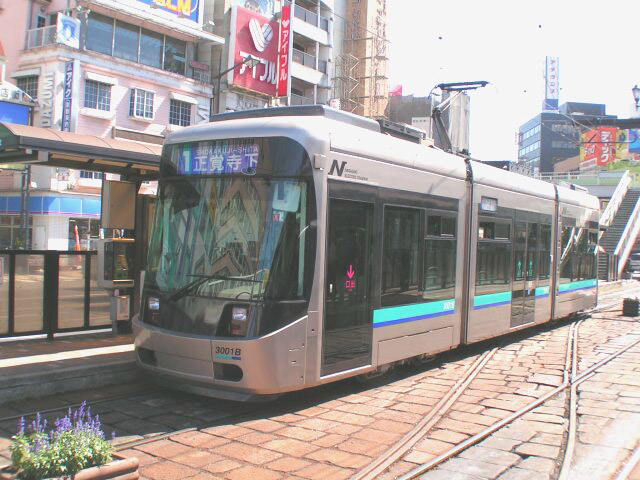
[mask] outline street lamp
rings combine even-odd
[[[240,62],[236,64],[224,71],[220,73],[214,78],[217,82],[216,90],[215,95],[215,113],[218,113],[219,109],[221,82],[222,77],[234,69],[246,64],[251,70],[260,63],[260,60],[252,55],[249,55]],[[214,114],[211,112],[210,116]]]
[[[635,109],[637,113],[638,109],[640,98],[640,88],[636,85],[632,88],[632,92],[635,102]]]

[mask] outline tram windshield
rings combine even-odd
[[[165,303],[179,304],[184,315],[178,322],[174,311],[170,323],[160,322],[167,328],[194,333],[215,333],[218,320],[217,315],[204,315],[202,304],[194,304],[188,298],[230,300],[238,302],[271,302],[308,300],[314,261],[309,257],[316,239],[310,238],[309,226],[315,215],[315,203],[310,184],[308,158],[302,147],[291,140],[279,138],[196,142],[165,147],[158,200],[149,246],[145,287],[159,293]]]

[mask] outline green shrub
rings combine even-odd
[[[38,413],[35,420],[27,427],[23,417],[20,422],[19,429],[10,448],[14,467],[17,471],[20,478],[29,480],[72,475],[80,470],[93,466],[102,465],[111,461],[113,448],[110,442],[106,440],[98,416],[91,417],[90,410],[86,408],[86,401],[76,410],[70,409],[64,418],[55,420],[55,428],[47,429],[47,421]]]

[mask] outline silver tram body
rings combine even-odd
[[[599,201],[590,195],[501,170],[380,133],[377,122],[318,106],[221,114],[218,121],[173,132],[165,142],[159,194],[139,317],[133,319],[138,365],[154,377],[175,388],[224,398],[245,400],[257,395],[273,395],[385,369],[393,364],[419,358],[566,316],[597,304],[596,253]]]

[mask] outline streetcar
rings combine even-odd
[[[217,115],[210,123],[181,129],[166,137],[161,160],[158,199],[150,238],[139,313],[133,320],[137,365],[160,383],[194,393],[234,400],[262,399],[354,376],[370,377],[401,363],[420,361],[441,352],[560,318],[597,305],[596,254],[599,212],[599,199],[579,190],[543,182],[383,133],[380,122],[317,105],[266,109]]]

